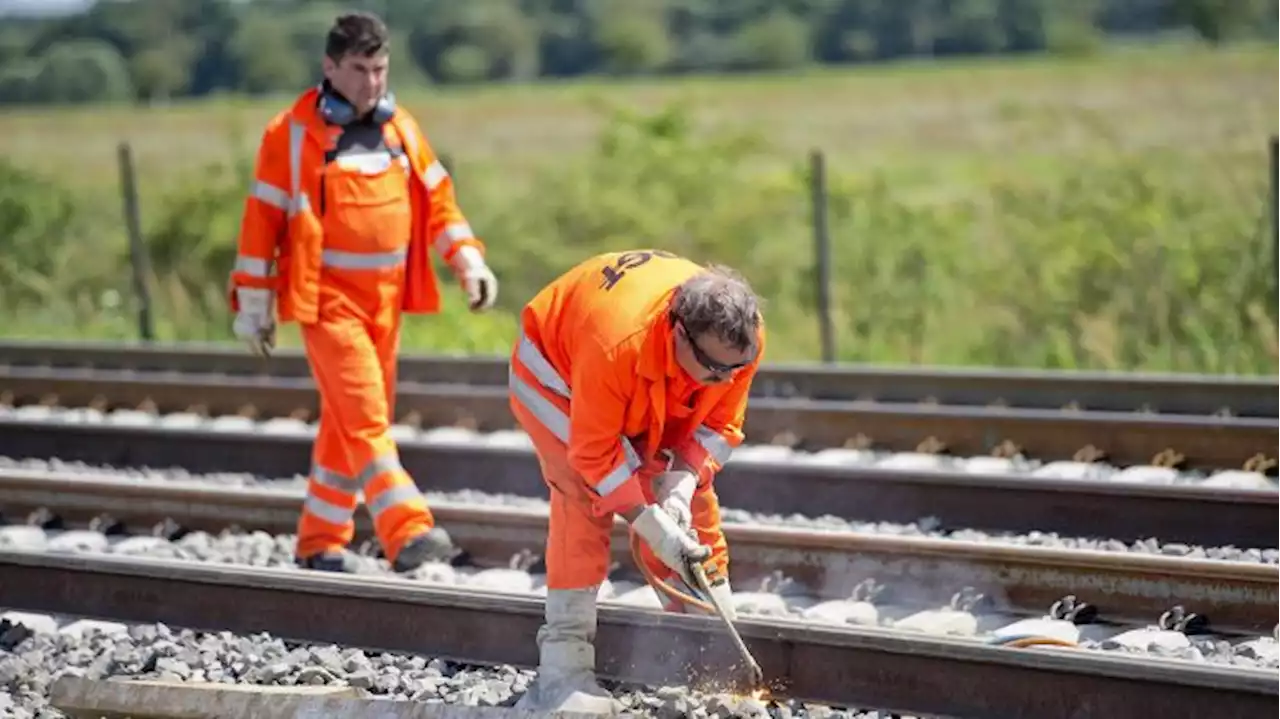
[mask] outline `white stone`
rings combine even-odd
[[[777,462],[789,460],[796,454],[790,447],[778,445],[746,445],[736,448],[730,458],[729,462]]]
[[[1225,470],[1214,474],[1202,482],[1202,486],[1229,489],[1243,489],[1276,490],[1277,484],[1261,473],[1238,470]]]
[[[152,536],[131,536],[126,537],[111,545],[111,553],[125,555],[146,555],[170,543],[163,538]]]
[[[517,593],[527,593],[533,590],[533,579],[529,573],[518,569],[500,568],[482,570],[468,578],[467,585],[490,590]]]
[[[110,544],[106,536],[100,532],[85,530],[69,530],[54,534],[50,533],[47,547],[49,551],[82,552],[105,552]]]
[[[1067,620],[1044,618],[1031,618],[1021,620],[997,629],[992,633],[994,639],[1001,640],[1023,637],[1046,637],[1065,641],[1074,644],[1080,641],[1080,632],[1079,627]]]
[[[807,464],[830,466],[852,466],[869,465],[874,462],[875,455],[872,451],[850,448],[827,448],[811,454],[802,454],[797,457],[798,461]]]
[[[1114,482],[1122,482],[1155,485],[1171,485],[1179,479],[1179,473],[1172,468],[1143,465],[1138,465],[1126,468],[1112,475],[1110,479]]]
[[[253,431],[257,428],[255,422],[252,418],[236,415],[224,415],[210,419],[208,426],[210,430],[221,432],[244,432]]]
[[[23,525],[0,526],[0,548],[12,549],[28,551],[37,551],[44,550],[47,546],[48,540],[44,530],[38,527]]]
[[[310,432],[310,425],[303,420],[292,418],[281,417],[268,419],[259,425],[258,431],[264,434],[271,435],[286,436],[305,435]]]
[[[736,592],[732,593],[734,609],[740,614],[752,614],[766,616],[787,616],[791,614],[785,600],[781,595],[770,592]]]
[[[1268,637],[1263,637],[1239,643],[1233,647],[1233,653],[1239,656],[1243,656],[1257,661],[1262,664],[1273,666],[1280,662],[1280,646],[1275,639]]]
[[[910,471],[931,470],[940,470],[944,465],[944,458],[938,455],[915,452],[903,452],[894,454],[881,460],[876,464],[878,468]]]
[[[894,628],[925,632],[931,634],[939,634],[965,636],[975,636],[977,629],[977,619],[973,614],[964,611],[949,609],[938,609],[921,611],[903,618],[893,624]]]
[[[847,600],[831,600],[818,603],[804,610],[801,616],[808,620],[836,624],[848,624],[872,626],[879,624],[879,610],[870,602]]]
[[[177,428],[182,429],[203,427],[208,421],[208,419],[197,414],[188,412],[178,412],[170,414],[162,415],[159,419],[160,425],[169,428]]]
[[[496,447],[523,448],[528,448],[532,447],[532,442],[529,436],[525,432],[513,430],[497,430],[486,435],[484,439],[487,445]]]
[[[1163,630],[1156,627],[1147,627],[1127,631],[1105,640],[1101,645],[1106,649],[1125,649],[1136,651],[1164,650],[1170,652],[1190,647],[1191,643],[1188,637],[1181,632],[1170,630]]]
[[[1099,464],[1070,461],[1055,461],[1044,465],[1032,471],[1032,476],[1050,479],[1091,480],[1098,480],[1103,478],[1106,469]]]
[[[111,412],[108,416],[108,421],[112,424],[130,426],[150,426],[154,425],[158,422],[158,418],[155,414],[138,410],[121,409]]]
[[[418,438],[421,434],[419,429],[409,425],[399,424],[393,424],[390,428],[389,433],[394,441],[401,442]]]
[[[479,440],[478,433],[469,429],[457,427],[438,427],[425,430],[421,433],[421,439],[427,442],[447,444],[476,444]]]
[[[642,585],[633,589],[616,594],[606,600],[607,602],[642,608],[646,608],[658,610],[662,610],[662,602],[655,591],[647,585]]]
[[[414,579],[430,583],[452,585],[458,583],[458,571],[450,565],[442,562],[427,562],[413,571],[412,575]]]
[[[966,473],[975,474],[1007,474],[1016,471],[1013,461],[1008,458],[1002,457],[977,456],[969,458],[963,462],[963,469]]]
[[[115,636],[126,635],[129,629],[125,624],[114,622],[82,619],[74,621],[60,629],[60,633],[78,638],[82,638],[86,633],[95,632]]]
[[[0,614],[0,621],[8,621],[12,624],[19,624],[24,626],[29,630],[37,634],[56,634],[59,628],[57,620],[52,615],[15,611],[7,611]]]

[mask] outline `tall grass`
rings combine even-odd
[[[796,78],[645,84],[621,88],[570,86],[410,98],[436,145],[455,160],[464,209],[483,234],[502,284],[499,312],[471,317],[451,281],[444,316],[409,320],[404,343],[408,350],[506,352],[521,304],[549,279],[592,252],[653,245],[740,267],[766,298],[773,359],[815,358],[818,344],[805,148],[828,150],[836,332],[842,360],[1255,373],[1277,372],[1276,277],[1268,225],[1266,139],[1276,126],[1276,79],[1273,50],[1142,52],[1090,60],[977,63],[958,69],[913,66]],[[207,104],[106,115],[96,129],[82,114],[50,113],[0,118],[0,125],[29,134],[20,144],[9,131],[0,170],[0,223],[13,229],[0,237],[0,294],[7,335],[125,337],[134,331],[126,249],[109,157],[123,135],[141,154],[144,219],[162,337],[178,339],[228,339],[224,292],[256,128],[286,100],[268,102]],[[85,133],[36,159],[30,146],[74,123]]]

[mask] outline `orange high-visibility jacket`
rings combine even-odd
[[[597,493],[596,512],[622,511],[645,502],[645,490],[639,479],[666,469],[659,453],[668,449],[698,472],[700,483],[710,481],[744,439],[743,428],[749,389],[764,353],[765,331],[761,323],[756,358],[729,381],[700,387],[690,410],[676,411],[677,388],[690,381],[676,362],[669,306],[678,285],[701,269],[698,264],[663,251],[643,250],[600,255],[585,261],[548,285],[526,305],[522,313],[523,337],[515,355],[530,376],[568,406],[568,453],[570,464]],[[531,398],[521,376],[512,374],[514,396],[551,429],[566,424],[562,411],[541,396]]]
[[[266,126],[257,155],[254,183],[247,198],[240,231],[238,253],[229,288],[232,311],[239,309],[234,290],[239,287],[269,288],[277,291],[279,321],[316,322],[322,251],[324,246],[323,222],[313,210],[320,198],[319,177],[324,165],[326,148],[337,128],[327,125],[317,112],[318,87],[304,92],[291,108],[276,115]],[[483,253],[484,245],[477,239],[458,206],[451,177],[435,155],[424,133],[408,112],[398,107],[389,123],[402,148],[410,166],[413,227],[405,252],[406,270],[402,309],[410,313],[428,314],[438,312],[441,298],[427,248],[430,243],[447,263],[461,246],[472,245]]]

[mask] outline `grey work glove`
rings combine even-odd
[[[274,348],[276,339],[276,323],[274,311],[275,294],[272,290],[257,288],[236,288],[236,293],[240,309],[233,320],[233,331],[236,337],[246,342],[253,353],[260,356],[269,356]]]
[[[491,308],[496,300],[498,289],[498,281],[481,254],[475,247],[468,245],[458,249],[452,260],[452,266],[468,297],[469,308],[473,311],[481,311]]]

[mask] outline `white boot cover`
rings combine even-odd
[[[537,678],[514,708],[520,710],[542,712],[564,711],[613,716],[622,710],[622,706],[597,681],[595,674],[595,654],[594,641],[597,623],[596,598],[598,587],[574,590],[548,590],[546,599],[545,624],[539,629],[537,637],[540,655]]]

